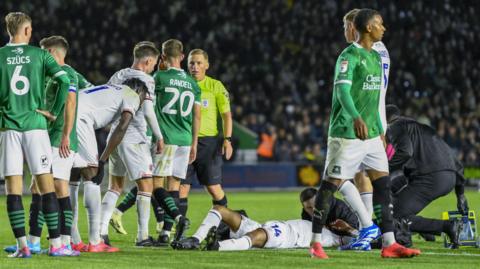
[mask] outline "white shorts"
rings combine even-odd
[[[330,137],[328,139],[328,145],[324,176],[340,179],[352,179],[359,170],[368,170],[370,169],[383,172],[389,172],[387,156],[381,138],[377,137],[363,141],[359,139],[349,139]]]
[[[112,153],[109,158],[109,169],[110,175],[117,176],[127,176],[131,180],[136,180],[144,178],[148,178],[152,177],[152,166],[153,168],[152,159],[150,153],[149,144],[142,144],[120,143],[117,147]]]
[[[23,132],[12,130],[7,130],[0,132],[0,176],[4,177],[7,176],[23,175],[23,170],[24,158],[25,158],[32,174],[33,175],[38,175],[51,173],[52,157],[52,153],[49,136],[47,130],[32,130]]]
[[[96,138],[94,129],[93,124],[84,119],[78,119],[76,127],[77,127],[78,146],[78,153],[79,157],[78,167],[98,167],[98,151]]]
[[[190,153],[190,146],[165,145],[162,154],[156,154],[153,161],[154,167],[153,175],[161,177],[172,176],[181,179],[185,179],[187,172]]]
[[[265,223],[262,227],[267,234],[267,240],[265,244],[264,248],[280,249],[285,248],[293,248],[297,247],[297,237],[291,227],[284,222],[278,221],[270,221]]]
[[[69,181],[72,167],[77,167],[77,162],[78,164],[79,160],[78,154],[73,151],[70,151],[70,155],[66,158],[62,158],[59,153],[59,148],[55,147],[52,147],[52,167],[53,177],[57,179],[65,180]]]
[[[241,222],[239,228],[236,232],[230,230],[230,238],[232,239],[236,239],[240,238],[246,234],[257,229],[262,227],[262,225],[257,222],[242,215],[241,218]]]

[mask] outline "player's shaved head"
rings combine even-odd
[[[176,39],[170,39],[162,43],[162,54],[167,58],[177,58],[182,56],[183,54],[183,45],[181,41]]]
[[[354,20],[354,19],[360,10],[361,9],[353,9],[349,11],[344,15],[343,20],[349,22],[353,22]]]
[[[7,31],[10,36],[14,36],[20,31],[22,26],[26,23],[31,24],[32,20],[31,19],[27,14],[20,12],[11,12],[5,16],[5,20],[6,26]]]
[[[62,51],[66,56],[67,53],[69,48],[69,44],[67,40],[64,37],[60,36],[49,36],[51,37],[43,38],[39,43],[42,48],[47,49],[58,49]]]
[[[160,55],[160,51],[157,48],[153,42],[147,41],[141,41],[135,45],[133,52],[134,59],[137,60],[143,59],[147,57],[152,57],[156,58]]]
[[[362,9],[357,12],[357,13],[354,18],[354,25],[356,30],[361,33],[365,33],[368,32],[367,27],[372,19],[376,16],[381,14],[377,11],[372,9]]]
[[[188,57],[191,58],[191,56],[196,55],[202,55],[207,63],[209,59],[207,52],[201,49],[197,48],[192,50],[189,53]]]

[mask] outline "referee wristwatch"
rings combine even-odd
[[[227,141],[231,143],[232,141],[232,137],[224,137],[224,141]]]

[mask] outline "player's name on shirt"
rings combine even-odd
[[[169,85],[172,86],[182,87],[185,88],[189,89],[193,89],[192,84],[190,82],[182,80],[174,79],[170,79],[169,81]]]
[[[7,57],[6,60],[7,65],[14,65],[23,64],[27,64],[31,62],[30,57],[31,56],[23,56],[17,55],[13,57]],[[18,48],[16,49],[20,49],[22,48]]]

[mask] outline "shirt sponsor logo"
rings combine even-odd
[[[345,73],[348,69],[348,61],[342,61],[340,64],[340,71],[341,73]]]
[[[366,78],[366,80],[364,81],[362,89],[365,90],[380,90],[381,88],[381,76],[368,75]]]
[[[206,99],[203,99],[202,102],[202,106],[206,108],[208,107],[209,103],[210,102]]]

